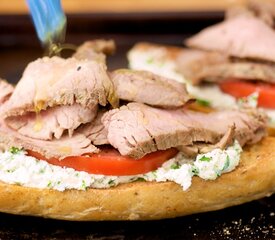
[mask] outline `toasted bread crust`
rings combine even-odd
[[[96,220],[148,220],[168,218],[221,209],[231,206],[240,204],[267,196],[271,195],[275,190],[275,138],[267,137],[259,143],[253,146],[246,147],[241,157],[241,163],[235,171],[223,175],[215,181],[206,181],[194,176],[192,186],[187,191],[183,191],[181,187],[175,183],[171,182],[160,183],[152,182],[140,182],[125,184],[108,189],[88,189],[87,191],[69,190],[62,192],[53,190],[30,188],[0,182],[0,211],[15,214],[39,216],[50,218],[81,221]]]

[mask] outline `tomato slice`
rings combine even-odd
[[[48,159],[36,152],[29,150],[27,151],[29,156],[32,156],[38,159],[46,161],[51,164],[63,167],[69,167],[79,171],[83,171],[94,174],[112,175],[119,176],[142,174],[155,170],[163,164],[163,163],[176,155],[178,151],[172,148],[171,149],[150,153],[140,159],[133,159],[129,157],[120,155],[118,151],[114,149],[103,149],[100,153],[96,154],[90,154],[86,156],[77,156],[67,157],[62,160],[58,160],[57,158],[52,158]]]
[[[229,79],[227,80],[219,83],[219,86],[222,91],[235,97],[238,98],[246,97],[255,92],[258,92],[259,96],[258,101],[258,106],[266,108],[275,108],[275,84],[252,82],[236,79]]]

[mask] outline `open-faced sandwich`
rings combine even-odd
[[[271,195],[275,189],[275,138],[266,137],[266,115],[251,108],[234,109],[205,113],[189,110],[188,106],[193,100],[186,91],[185,84],[145,71],[121,69],[108,73],[103,52],[112,50],[112,42],[100,40],[83,44],[71,58],[45,57],[30,63],[26,68],[21,79],[14,88],[5,81],[0,82],[1,93],[0,98],[0,144],[2,151],[0,155],[0,211],[8,213],[39,216],[50,218],[72,220],[143,220],[167,218],[220,209]]]
[[[269,117],[269,125],[275,129],[275,31],[273,27],[273,21],[275,14],[275,2],[250,1],[248,7],[230,9],[227,13],[227,17],[224,21],[213,26],[208,27],[185,41],[186,45],[190,48],[184,48],[145,43],[138,43],[131,50],[128,55],[130,66],[133,69],[144,69],[183,82],[187,82],[187,88],[191,95],[197,98],[199,103],[205,106],[222,109],[245,102],[253,106],[257,106],[266,112]]]

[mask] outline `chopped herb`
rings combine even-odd
[[[15,185],[21,186],[23,185],[19,182],[14,182]]]
[[[192,173],[196,176],[199,174],[199,170],[195,167],[193,165],[192,169]]]
[[[45,166],[43,169],[42,167],[39,171],[40,174],[45,173]]]
[[[82,181],[82,186],[81,187],[86,190],[87,188],[86,182],[83,180]]]
[[[147,180],[143,179],[145,178],[139,177],[133,182],[143,182]]]
[[[258,94],[253,94],[255,95],[251,95],[251,99],[255,101],[258,101]]]
[[[114,180],[112,179],[110,180],[109,180],[108,184],[112,186],[115,184]]]
[[[61,181],[58,181],[57,184],[60,185],[61,183]]]
[[[160,67],[163,67],[165,64],[165,62],[161,62],[157,65]]]
[[[99,178],[101,179],[96,179],[96,181],[100,184],[102,184],[104,180],[103,178]]]
[[[7,172],[10,173],[14,172],[16,170],[14,169],[8,169]]]
[[[49,181],[47,185],[48,188],[51,188],[52,186],[52,181]]]
[[[15,154],[20,153],[18,152],[22,151],[22,148],[13,147],[12,146],[9,150],[10,153]]]
[[[238,102],[241,106],[245,101],[246,103],[246,99],[244,98],[239,98],[238,101]]]
[[[78,177],[79,177],[79,173],[76,173],[75,176]]]
[[[215,172],[218,177],[222,176],[221,175],[221,171],[219,170],[218,170],[216,171]]]
[[[149,57],[146,61],[147,64],[152,64],[154,60],[153,60],[152,56],[150,59]]]
[[[228,155],[227,156],[226,161],[222,170],[223,171],[224,171],[229,167],[230,163],[230,159]]]
[[[207,100],[203,99],[196,99],[196,103],[202,106],[208,107],[211,106],[211,102]]]
[[[180,168],[180,164],[177,162],[173,163],[170,167],[172,169],[179,169]]]
[[[203,161],[209,162],[209,161],[213,159],[210,157],[203,156],[198,160]]]

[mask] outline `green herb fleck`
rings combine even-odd
[[[52,181],[49,181],[47,185],[48,188],[51,188],[52,186]]]
[[[9,149],[9,152],[13,154],[17,154],[22,151],[22,148],[12,147]]]
[[[158,63],[158,67],[162,68],[163,66],[164,68],[165,62],[163,61]]]
[[[177,162],[173,163],[170,167],[172,169],[179,169],[180,168],[180,164]]]
[[[14,169],[8,169],[7,171],[8,173],[12,173],[16,170]]]
[[[143,179],[145,178],[139,177],[133,182],[145,182],[147,180]]]
[[[228,155],[227,154],[226,161],[222,170],[223,171],[224,171],[229,167],[230,163],[230,159]]]
[[[79,177],[79,173],[76,173],[75,176],[78,177]]]
[[[196,103],[202,106],[208,107],[211,106],[211,102],[207,100],[203,99],[196,99]]]
[[[57,184],[60,185],[61,183],[61,181],[58,181]]]
[[[252,95],[251,98],[252,100],[257,101],[258,99],[258,95],[254,94],[256,95]]]
[[[221,175],[221,171],[219,170],[218,170],[216,171],[215,172],[218,177],[222,176]]]
[[[154,60],[152,57],[150,59],[149,57],[146,61],[147,64],[152,64]]]
[[[244,98],[239,98],[238,101],[239,104],[241,104],[245,103],[246,99]]]
[[[23,185],[19,182],[14,182],[15,185],[21,186]]]
[[[209,162],[209,161],[213,159],[210,157],[203,156],[198,160],[203,161]]]
[[[199,174],[199,170],[195,167],[193,165],[192,170],[193,175],[197,176]]]
[[[112,179],[110,180],[109,180],[108,184],[112,186],[116,184],[115,183],[113,179]]]
[[[82,186],[81,187],[86,190],[87,188],[86,182],[83,180],[82,181]]]
[[[39,171],[40,175],[41,174],[45,173],[45,166],[43,169],[42,167]]]

